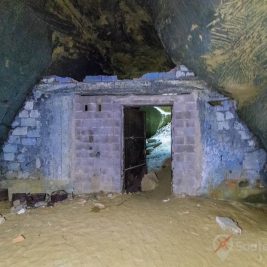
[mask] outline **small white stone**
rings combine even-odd
[[[223,230],[229,231],[233,233],[234,234],[241,234],[242,230],[241,229],[237,224],[236,222],[235,222],[231,219],[227,217],[218,217],[217,215],[216,220],[216,221]]]
[[[21,209],[16,213],[19,215],[23,214],[27,211],[25,210],[27,209],[23,208]]]

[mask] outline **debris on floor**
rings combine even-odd
[[[47,207],[47,204],[49,204],[45,201],[38,201],[40,202],[36,202],[34,205],[35,208],[42,208]]]
[[[161,201],[164,203],[166,203],[170,201],[170,198],[168,198]]]
[[[216,220],[216,221],[221,228],[226,231],[232,232],[234,234],[241,234],[242,230],[235,221],[230,218],[226,217],[218,217],[217,215]]]
[[[0,225],[4,223],[6,221],[5,217],[1,214],[0,215]]]
[[[12,243],[16,244],[14,243],[19,243],[25,240],[25,236],[21,235],[18,235],[17,237],[12,240]]]
[[[54,203],[62,201],[67,199],[68,197],[68,193],[66,191],[62,190],[57,190],[59,191],[52,192],[51,197],[51,202]]]
[[[100,212],[98,211],[102,210],[106,208],[104,204],[100,203],[94,203],[94,205],[91,210],[93,212]]]
[[[155,173],[156,172],[151,172],[149,173],[144,175],[143,179],[142,177],[141,185],[141,189],[143,192],[147,191],[151,191],[155,189],[158,185],[158,179]]]

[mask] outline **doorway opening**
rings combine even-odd
[[[124,154],[123,158],[124,160],[124,168],[123,172],[124,176],[124,184],[123,189],[128,193],[142,191],[142,180],[146,174],[156,177],[158,172],[167,167],[171,169],[172,141],[172,125],[171,127],[172,119],[172,106],[136,106],[134,107],[124,107]]]

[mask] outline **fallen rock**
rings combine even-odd
[[[235,221],[234,222],[231,218],[225,217],[218,217],[217,215],[216,220],[216,221],[221,228],[226,231],[232,232],[234,234],[241,234],[242,230]]]
[[[21,242],[25,240],[25,237],[23,235],[19,235],[11,241],[13,242],[11,243],[17,243]]]
[[[26,208],[25,205],[19,204],[21,205],[15,206],[14,205],[11,209],[11,213],[13,213],[22,214],[26,212]]]
[[[101,212],[99,211],[105,209],[105,205],[104,205],[101,203],[94,203],[94,205],[91,210],[93,212]]]
[[[161,201],[164,203],[166,203],[170,201],[170,198],[168,198]]]
[[[153,172],[146,174],[143,178],[141,184],[141,190],[144,191],[151,191],[155,189],[157,187],[158,183],[158,179],[155,173]]]
[[[0,214],[0,225],[4,223],[6,220],[4,216]]]
[[[26,211],[26,210],[27,209],[23,208],[18,211],[17,212],[18,215],[24,214]]]

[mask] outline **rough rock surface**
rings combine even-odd
[[[266,69],[267,47],[267,29],[266,25],[267,9],[267,2],[250,0],[242,1],[229,0],[225,1],[213,0],[207,0],[204,5],[201,0],[149,0],[154,16],[155,26],[166,50],[176,64],[184,63],[198,75],[216,85],[217,89],[235,98],[238,102],[242,117],[261,139],[267,149],[266,122],[267,114],[266,102],[267,74]]]
[[[4,0],[0,2],[0,33],[1,37],[0,52],[1,56],[0,61],[0,144],[4,140],[13,118],[33,86],[44,74],[48,75],[53,74],[72,77],[81,81],[88,74],[94,75],[99,74],[117,74],[121,77],[136,77],[145,72],[170,69],[173,64],[166,55],[154,27],[150,12],[136,0],[132,1],[104,0],[99,1],[89,0],[55,0],[30,0],[26,1],[16,0],[12,1]]]
[[[117,74],[123,77],[135,77],[141,73],[168,69],[172,64],[164,52],[163,47],[175,64],[182,63],[194,70],[196,74],[216,85],[217,89],[235,98],[239,103],[240,113],[251,129],[260,137],[263,144],[267,148],[266,124],[267,113],[266,102],[267,74],[266,70],[267,32],[266,22],[267,10],[267,1],[242,0],[229,0],[225,1],[207,0],[204,5],[201,0],[121,0],[102,0],[98,1],[88,0],[43,0],[13,1],[3,0],[0,4],[0,15],[1,21],[0,32],[2,41],[0,45],[1,60],[0,75],[1,82],[0,101],[0,142],[2,142],[16,113],[32,86],[43,73],[69,76],[80,80],[87,74]]]

